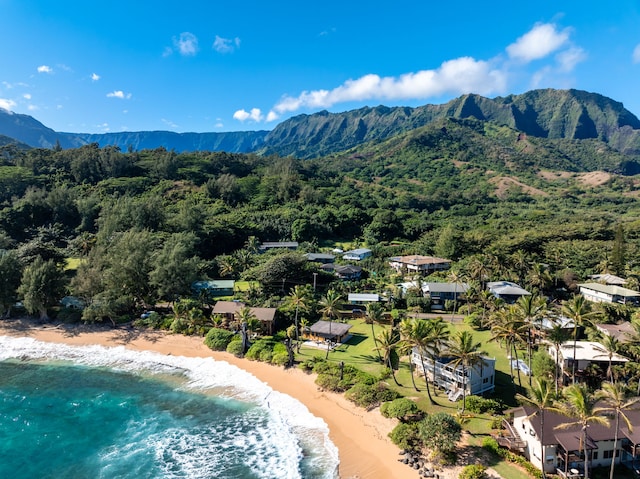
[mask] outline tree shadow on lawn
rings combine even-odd
[[[361,343],[367,339],[367,336],[363,334],[357,333],[353,333],[347,342],[342,344],[349,346],[356,346]]]

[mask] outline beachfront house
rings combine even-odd
[[[602,372],[607,372],[610,360],[612,365],[620,365],[628,362],[628,358],[616,353],[612,353],[610,359],[610,354],[603,345],[597,342],[589,341],[576,341],[575,358],[574,355],[574,341],[568,341],[560,345],[559,351],[556,351],[556,345],[550,345],[548,351],[552,358],[558,358],[558,366],[560,367],[565,384],[568,384],[573,372],[573,364],[576,360],[576,380],[585,379],[588,374],[588,368],[593,365],[597,365]]]
[[[310,327],[306,337],[312,341],[319,341],[335,343],[344,343],[352,336],[348,333],[352,326],[348,324],[331,321],[319,320]]]
[[[577,424],[567,428],[559,428],[560,425],[574,422],[574,419],[549,411],[544,413],[544,429],[542,425],[542,419],[534,407],[525,406],[506,411],[511,419],[503,421],[504,429],[496,439],[500,445],[521,453],[537,468],[546,472],[556,474],[563,478],[584,478],[584,456],[581,425]],[[618,463],[634,469],[640,464],[640,435],[634,427],[633,433],[627,428],[625,422],[621,420],[618,435],[618,442],[615,452],[613,446],[616,421],[612,420],[609,425],[589,424],[587,436],[587,452],[589,469],[599,466],[610,466],[613,459]],[[640,424],[640,410],[631,410],[626,412],[632,424]]]
[[[586,300],[594,302],[601,302],[640,305],[640,293],[636,291],[620,286],[612,285],[607,285],[599,283],[582,283],[578,285],[580,294],[582,294]]]
[[[466,380],[463,374],[463,365],[455,367],[451,364],[453,358],[445,356],[433,360],[426,353],[421,356],[419,348],[414,347],[411,356],[411,360],[417,370],[424,374],[423,367],[423,361],[428,379],[436,385],[446,391],[449,399],[454,402],[461,398],[463,394],[463,385],[466,386],[466,395],[479,395],[491,392],[495,389],[495,358],[484,357],[481,363],[466,369]]]
[[[273,334],[275,331],[276,308],[249,307],[252,313],[260,322],[262,331],[265,334]],[[237,312],[246,306],[244,303],[237,301],[217,301],[213,309],[213,315],[221,316],[229,321],[233,321]]]
[[[407,256],[398,256],[389,258],[389,266],[401,274],[416,274],[414,273],[425,275],[438,271],[448,270],[451,265],[451,260],[436,257],[419,255],[411,255]]]
[[[363,260],[371,256],[372,256],[372,250],[365,248],[356,249],[346,252],[343,256],[343,260],[359,261]]]

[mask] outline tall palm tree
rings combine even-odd
[[[299,310],[308,311],[309,294],[309,290],[303,286],[297,285],[290,291],[290,293],[286,300],[289,305],[295,308],[295,315],[294,320],[296,332],[295,335],[297,353],[300,351],[299,329],[298,320]]]
[[[606,355],[608,359],[608,365],[607,374],[611,383],[614,382],[612,365],[613,357],[620,349],[621,345],[619,340],[615,337],[608,334],[603,334],[600,340],[600,343],[603,347]]]
[[[509,351],[511,373],[511,377],[515,387],[512,357],[518,364],[518,345],[526,343],[527,329],[528,325],[522,321],[522,319],[514,305],[495,311],[491,319],[491,327],[492,335],[490,341],[504,341]],[[518,383],[522,388],[520,369],[517,367]]]
[[[481,346],[481,342],[475,342],[472,334],[468,331],[460,331],[448,342],[448,354],[454,358],[450,363],[454,370],[459,366],[462,366],[463,380],[463,405],[461,413],[463,415],[466,407],[466,384],[467,370],[476,366],[484,363],[484,352],[480,350]]]
[[[575,385],[576,366],[577,362],[575,359],[577,346],[577,337],[578,327],[581,326],[586,325],[593,316],[593,312],[592,312],[589,304],[582,295],[574,295],[572,299],[565,302],[562,307],[562,311],[565,316],[572,320],[574,326],[573,331],[573,347],[572,370],[572,381]]]
[[[602,386],[601,390],[596,393],[597,398],[607,405],[606,410],[615,416],[614,441],[613,447],[614,453],[611,464],[610,471],[610,479],[614,479],[615,461],[617,454],[617,446],[620,421],[622,419],[630,432],[633,432],[633,426],[626,412],[631,409],[637,407],[640,397],[635,397],[628,400],[626,393],[626,388],[622,385],[618,383],[608,383],[604,382]]]
[[[536,325],[542,318],[547,309],[546,300],[536,294],[525,296],[521,296],[515,304],[517,313],[526,325],[528,361],[529,370],[531,373],[532,361],[532,354],[534,338],[532,332]],[[530,372],[529,377],[529,385],[532,386],[532,375]]]
[[[319,310],[323,317],[328,319],[329,323],[329,335],[331,335],[331,326],[332,320],[338,316],[339,312],[339,307],[342,299],[341,294],[332,289],[327,291],[326,295],[322,297],[318,304],[321,308]],[[331,343],[331,337],[327,342],[327,351],[325,359],[328,359]]]
[[[439,358],[441,357],[443,350],[448,343],[449,338],[449,334],[448,324],[440,317],[434,318],[429,321],[430,328],[426,343],[426,348],[425,350],[431,361],[432,367],[432,376],[434,391],[435,391],[436,366]]]
[[[406,346],[405,350],[417,351],[420,358],[426,386],[428,397],[431,404],[436,404],[431,394],[424,358],[427,353],[425,348],[428,348],[431,335],[431,328],[428,320],[424,319],[412,318],[410,320],[406,320],[401,324],[403,340]]]
[[[401,354],[409,354],[409,361],[410,375],[414,389],[419,392],[419,390],[415,382],[415,378],[413,372],[413,363],[412,359],[413,341],[412,342],[414,324],[416,320],[415,318],[402,318],[400,325],[401,340],[399,344],[399,350]]]
[[[447,276],[447,279],[449,282],[454,284],[454,304],[452,312],[453,315],[457,310],[458,304],[459,290],[462,290],[463,276],[459,272],[452,271],[451,270]]]
[[[555,395],[558,396],[558,382],[559,360],[560,349],[561,345],[565,343],[569,339],[569,335],[567,331],[563,328],[561,324],[555,324],[552,329],[548,331],[546,336],[547,340],[553,344],[555,349],[555,376],[554,374],[555,382]]]
[[[389,328],[385,328],[378,334],[377,338],[376,349],[378,353],[382,352],[383,361],[390,370],[394,381],[396,385],[401,386],[397,380],[394,369],[392,360],[393,354],[399,341],[397,331],[391,327]]]
[[[587,451],[587,429],[590,424],[594,424],[609,425],[609,421],[603,414],[606,408],[596,407],[597,398],[588,391],[586,385],[582,384],[574,384],[564,389],[563,393],[564,401],[558,405],[559,411],[574,420],[562,424],[556,427],[562,430],[577,425],[581,426],[581,443],[583,448],[584,458],[584,478],[589,479],[589,457]]]
[[[520,394],[516,394],[516,398],[533,406],[536,410],[528,417],[536,416],[540,416],[540,431],[541,455],[544,464],[545,455],[544,432],[544,422],[545,410],[558,411],[553,405],[554,403],[554,396],[547,381],[543,379],[536,379],[537,384],[530,389],[528,397]],[[542,479],[546,478],[545,470],[543,464],[542,471]]]
[[[374,339],[375,349],[378,354],[378,358],[381,363],[382,359],[380,351],[377,347],[377,339],[375,333],[375,324],[380,323],[383,318],[383,310],[382,306],[378,303],[373,303],[367,306],[366,315],[367,320],[371,325],[372,338]]]

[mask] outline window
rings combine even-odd
[[[483,381],[484,384],[488,383],[489,379],[490,378],[484,378]]]
[[[597,460],[598,458],[598,452],[596,451],[595,450],[592,454],[592,460]]]
[[[607,450],[609,451],[604,451],[603,458],[605,459],[609,459],[613,457],[613,450]]]

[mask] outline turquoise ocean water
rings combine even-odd
[[[330,441],[325,423],[309,413],[305,406],[292,398],[274,391],[251,375],[226,363],[210,359],[166,356],[155,353],[130,351],[124,348],[76,347],[39,342],[28,338],[0,337],[0,478],[195,478],[264,479],[283,478],[336,479],[338,466],[337,449]]]

